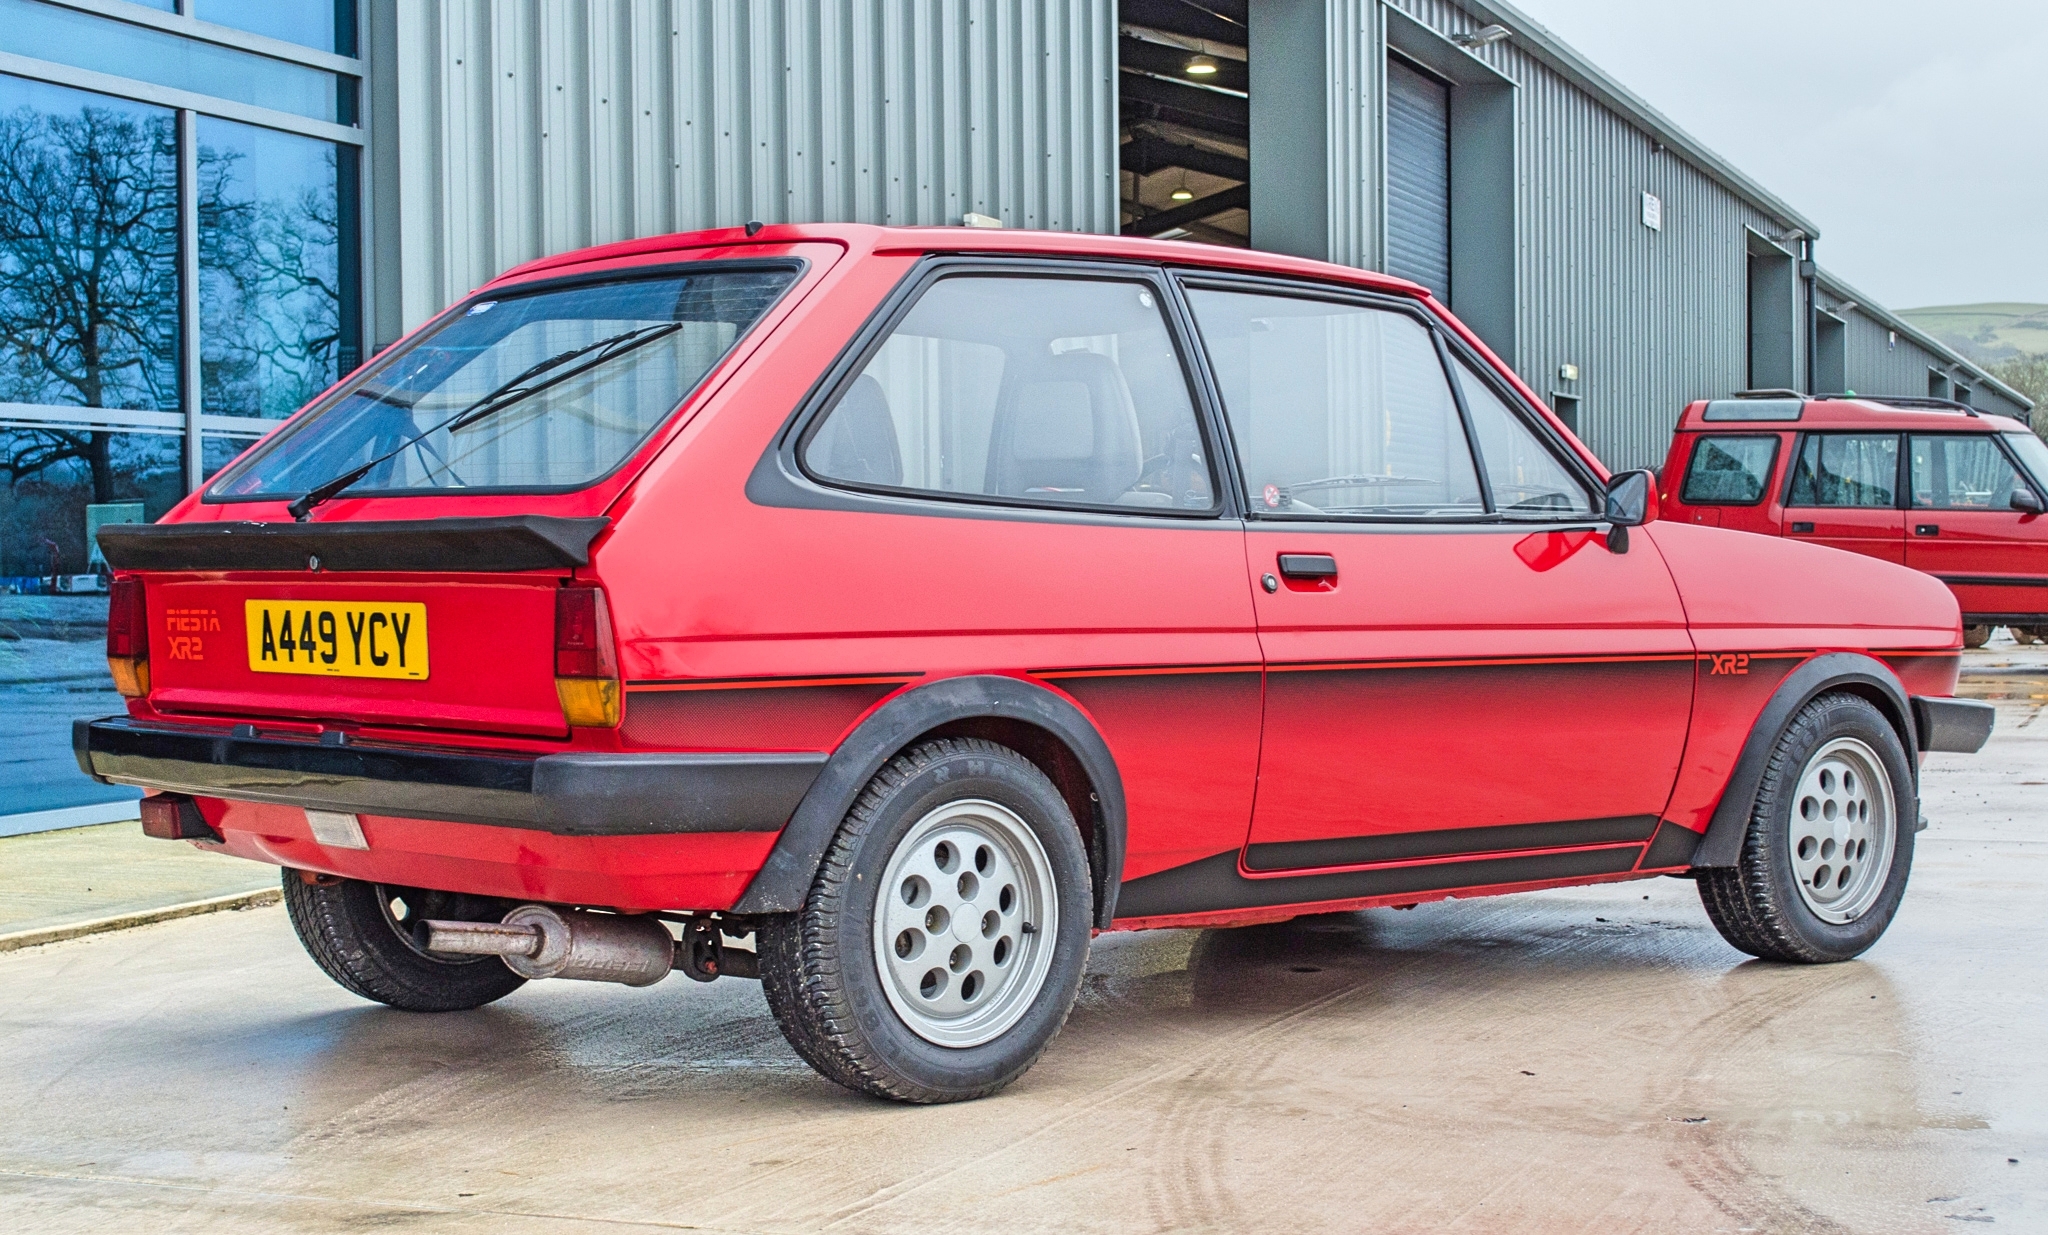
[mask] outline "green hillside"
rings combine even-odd
[[[1899,316],[1982,364],[1993,364],[2021,354],[2048,355],[2048,305],[2020,303],[1990,303],[1965,305],[1939,306],[1897,311]]]

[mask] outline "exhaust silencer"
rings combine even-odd
[[[561,911],[538,905],[523,905],[509,912],[500,924],[431,920],[421,922],[426,950],[450,955],[498,955],[513,972],[527,979],[553,978],[613,982],[637,987],[654,984],[672,971],[675,941],[660,921],[652,917]]]

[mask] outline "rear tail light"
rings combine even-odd
[[[557,593],[555,633],[555,672],[558,695],[569,725],[583,727],[613,727],[619,724],[621,712],[620,686],[608,608],[603,590],[592,585],[567,586]]]
[[[174,793],[160,793],[143,798],[139,806],[142,832],[149,837],[172,840],[201,840],[219,842],[223,839],[219,832],[206,823],[195,801],[187,795]]]
[[[109,668],[119,693],[134,699],[149,693],[148,630],[144,584],[139,578],[117,578],[111,582],[106,645]]]

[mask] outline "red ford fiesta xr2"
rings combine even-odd
[[[1690,872],[1722,934],[1752,955],[1813,963],[1854,957],[1880,937],[1902,898],[1914,846],[1919,755],[1982,746],[1992,711],[1952,697],[1961,640],[1956,600],[1930,576],[1846,552],[1654,519],[1651,474],[1608,476],[1483,345],[1417,286],[1350,268],[1187,244],[1057,234],[782,226],[640,240],[526,264],[461,302],[315,402],[157,525],[100,532],[116,578],[108,652],[130,714],[77,725],[78,759],[100,779],[147,787],[145,830],[282,867],[288,914],[315,962],[354,993],[408,1010],[470,1009],[538,978],[758,977],[790,1043],[826,1076],[863,1092],[924,1103],[990,1094],[1034,1062],[1068,1014],[1094,930],[1247,923],[1323,911]]]

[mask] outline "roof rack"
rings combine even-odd
[[[1817,399],[1837,400],[1842,399],[1854,399],[1902,409],[1957,412],[1974,418],[1979,416],[1978,410],[1966,404],[1952,400],[1929,397],[1897,396],[1879,396],[1850,393],[1815,395]]]
[[[1797,391],[1783,388],[1761,388],[1733,392],[1732,397],[1736,399],[1804,399],[1808,397]]]

